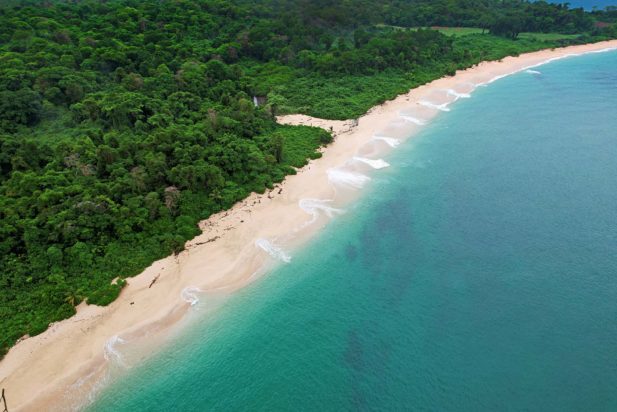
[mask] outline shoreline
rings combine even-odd
[[[485,62],[411,90],[369,110],[355,126],[353,121],[329,121],[302,115],[288,115],[277,118],[280,123],[311,125],[333,130],[336,140],[323,150],[322,158],[311,161],[296,174],[288,176],[272,190],[260,195],[254,193],[228,210],[199,223],[202,233],[186,243],[185,251],[155,262],[138,276],[130,278],[117,300],[106,307],[80,305],[75,316],[52,325],[42,334],[19,341],[0,362],[0,387],[5,388],[10,410],[48,410],[74,408],[78,399],[71,399],[74,393],[87,396],[83,391],[101,381],[110,365],[122,360],[113,347],[117,342],[138,345],[148,338],[147,346],[155,348],[181,327],[187,313],[200,294],[223,297],[252,282],[278,259],[284,262],[294,257],[286,253],[302,244],[328,222],[329,218],[361,193],[358,189],[369,180],[370,170],[387,166],[380,158],[402,140],[411,137],[425,124],[458,99],[467,98],[476,87],[489,84],[503,77],[565,57],[617,48],[617,40],[534,52],[491,62]]]

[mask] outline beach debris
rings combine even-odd
[[[16,341],[15,344],[16,345],[21,342],[31,337],[30,336],[29,334],[25,334]]]
[[[5,393],[5,389],[3,388],[1,393],[0,400],[2,401],[3,407],[4,407],[3,412],[8,412],[8,408]]]
[[[159,273],[157,276],[153,278],[148,288],[151,288],[158,279],[159,279],[160,275]]]
[[[214,237],[209,239],[203,242],[199,242],[195,243],[195,246],[197,246],[213,242],[220,238],[220,236],[216,236]]]

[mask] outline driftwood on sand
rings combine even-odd
[[[0,401],[2,402],[3,412],[8,412],[8,408],[6,400],[5,391],[5,390],[3,387],[1,394]]]
[[[214,237],[209,239],[203,242],[198,242],[194,244],[196,246],[205,244],[213,242],[220,238],[220,236],[216,236]]]
[[[160,275],[159,273],[157,276],[153,278],[148,288],[151,288],[158,279],[159,279]]]

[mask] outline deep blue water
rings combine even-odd
[[[617,0],[572,0],[570,1],[566,1],[570,4],[570,8],[577,8],[581,7],[587,10],[591,10],[595,7],[602,9],[606,8],[608,6],[617,6]],[[552,3],[567,3],[564,1],[549,1]]]
[[[541,74],[519,73],[474,91],[471,99],[462,100],[387,158],[393,167],[377,171],[364,196],[286,264],[231,298],[215,315],[203,318],[171,346],[109,387],[92,407],[92,411],[235,411],[312,410],[523,411],[617,411],[617,51],[567,59],[540,67]]]

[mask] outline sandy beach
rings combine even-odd
[[[155,262],[139,275],[129,279],[119,298],[107,307],[90,306],[82,303],[72,318],[53,324],[43,334],[20,340],[0,363],[0,388],[5,388],[9,411],[72,410],[85,403],[89,394],[104,381],[110,368],[129,368],[140,359],[124,360],[116,349],[138,347],[142,357],[177,332],[197,299],[220,299],[256,280],[275,264],[284,264],[293,258],[294,250],[318,231],[360,194],[362,186],[370,180],[371,170],[389,166],[381,158],[403,141],[413,135],[432,119],[458,100],[471,97],[475,89],[513,73],[529,70],[531,75],[539,75],[537,66],[559,58],[617,48],[617,40],[529,53],[495,62],[485,62],[450,77],[441,78],[373,108],[357,120],[335,121],[318,119],[303,115],[281,116],[280,123],[321,127],[334,133],[334,142],[323,149],[323,157],[313,161],[265,194],[253,194],[227,211],[219,213],[200,223],[201,234],[187,243],[184,252]]]

